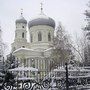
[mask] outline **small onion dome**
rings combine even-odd
[[[25,20],[25,19],[22,15],[20,18],[16,20],[16,23],[23,23],[27,24],[27,20]]]
[[[51,18],[46,16],[45,14],[41,13],[39,16],[29,21],[28,26],[29,28],[33,26],[42,25],[47,25],[52,27],[55,28],[55,21]]]

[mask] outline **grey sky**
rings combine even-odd
[[[3,32],[3,40],[9,47],[10,48],[10,44],[13,42],[14,38],[15,25],[15,21],[20,15],[20,9],[23,8],[24,16],[28,22],[32,17],[33,17],[38,15],[40,12],[40,5],[41,1],[43,1],[43,3],[44,13],[48,16],[52,17],[56,22],[56,24],[59,20],[60,21],[68,32],[69,34],[70,32],[71,36],[75,37],[76,32],[77,33],[79,37],[81,34],[81,27],[84,26],[84,22],[85,16],[83,14],[85,10],[86,8],[87,10],[86,4],[87,4],[89,0],[4,0],[0,0],[0,19],[1,25]],[[10,51],[10,49],[8,50]]]

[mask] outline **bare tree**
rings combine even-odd
[[[61,24],[60,22],[59,24],[56,30],[57,30],[56,33],[56,35],[53,40],[53,48],[52,52],[51,57],[53,61],[51,67],[52,68],[54,68],[60,66],[64,66],[65,62],[67,62],[72,59],[74,58],[74,56],[72,52],[71,44],[68,42],[70,42],[70,38],[69,37],[66,33],[62,25]]]
[[[87,22],[87,23],[84,29],[83,29],[85,37],[86,44],[84,48],[84,63],[87,67],[89,65],[90,67],[90,10],[86,10],[85,9],[85,13],[84,13],[86,17],[85,21]],[[87,5],[89,8],[90,9],[90,1]]]
[[[14,55],[13,56],[11,52],[7,57],[7,60],[5,62],[5,68],[6,70],[11,69],[18,67],[19,64],[17,59],[16,59]]]

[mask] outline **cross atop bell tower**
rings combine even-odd
[[[21,16],[23,16],[23,9],[21,7]]]
[[[43,3],[41,1],[40,5],[41,9],[41,15],[43,12]]]

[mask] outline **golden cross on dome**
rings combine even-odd
[[[43,3],[41,1],[40,5],[41,3],[41,13],[43,13]]]
[[[21,7],[21,16],[23,16],[23,9]]]

